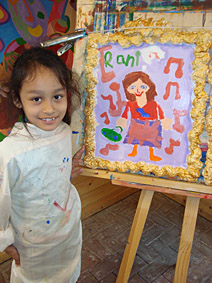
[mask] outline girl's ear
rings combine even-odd
[[[17,108],[21,109],[22,108],[22,104],[18,98],[14,98],[13,101],[13,102]]]

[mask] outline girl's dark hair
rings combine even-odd
[[[68,125],[71,121],[71,115],[76,108],[80,107],[81,99],[81,94],[76,76],[70,71],[60,57],[58,56],[50,50],[39,47],[34,47],[25,50],[18,58],[14,64],[12,73],[10,78],[9,85],[9,93],[11,98],[15,101],[21,102],[20,97],[20,91],[23,83],[25,79],[31,76],[32,80],[34,75],[35,76],[37,68],[42,67],[40,66],[50,69],[56,76],[61,84],[67,91],[67,100],[68,104],[67,111],[63,119]],[[25,123],[25,114],[22,108],[23,116],[23,123]]]
[[[156,88],[155,84],[153,83],[149,77],[149,75],[141,71],[137,71],[139,72],[133,72],[126,75],[123,81],[122,81],[125,93],[127,99],[131,101],[135,101],[136,100],[136,96],[133,94],[128,92],[127,89],[131,84],[135,82],[139,79],[141,79],[144,83],[148,85],[150,89],[147,92],[147,101],[150,101],[155,99],[153,98],[157,95]]]

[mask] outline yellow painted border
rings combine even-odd
[[[206,130],[208,134],[209,137],[208,142],[208,150],[206,156],[205,169],[204,167],[203,174],[206,185],[212,185],[212,96],[210,96],[210,103],[209,107],[210,107],[206,117]],[[208,81],[210,84],[212,90],[212,62],[210,62],[209,67]]]
[[[201,156],[200,141],[200,136],[203,130],[205,119],[205,108],[208,95],[204,90],[206,80],[209,70],[208,63],[210,59],[209,51],[212,43],[211,31],[203,29],[194,30],[176,29],[167,27],[163,28],[159,26],[165,23],[159,23],[158,27],[136,28],[142,23],[138,20],[134,22],[128,22],[125,27],[127,29],[113,33],[105,33],[104,35],[99,33],[91,33],[88,37],[86,70],[85,73],[87,81],[86,89],[87,95],[86,105],[84,110],[85,116],[85,137],[86,153],[84,159],[84,164],[91,168],[103,168],[111,171],[130,172],[141,172],[145,175],[152,173],[159,177],[165,176],[172,177],[177,177],[181,180],[195,182],[199,176],[203,164],[200,160]],[[117,42],[123,49],[134,45],[139,46],[144,42],[148,44],[160,43],[164,44],[168,43],[175,44],[179,44],[186,43],[195,45],[194,54],[195,58],[192,64],[192,79],[195,85],[194,90],[195,98],[192,102],[193,106],[190,114],[193,121],[192,128],[188,135],[190,153],[187,157],[187,168],[185,169],[180,167],[164,166],[161,167],[143,162],[134,163],[130,161],[118,162],[112,162],[95,156],[95,130],[97,125],[94,112],[96,104],[96,94],[95,87],[97,83],[97,79],[94,74],[93,69],[99,65],[99,57],[98,44],[102,46]]]

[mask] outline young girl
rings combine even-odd
[[[35,47],[24,52],[15,62],[9,86],[12,99],[16,106],[23,110],[23,122],[16,123],[12,130],[11,134],[0,143],[0,251],[4,251],[13,258],[11,276],[11,282],[40,282],[62,282],[76,282],[80,274],[82,237],[81,230],[81,204],[79,196],[75,188],[70,181],[72,166],[71,131],[69,126],[71,113],[80,101],[80,94],[75,87],[71,73],[60,58],[49,50]],[[78,166],[84,147],[75,156],[74,165]]]

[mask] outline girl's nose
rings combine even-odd
[[[46,100],[43,102],[43,109],[42,109],[44,113],[49,114],[50,114],[54,113],[54,109],[51,102]]]

